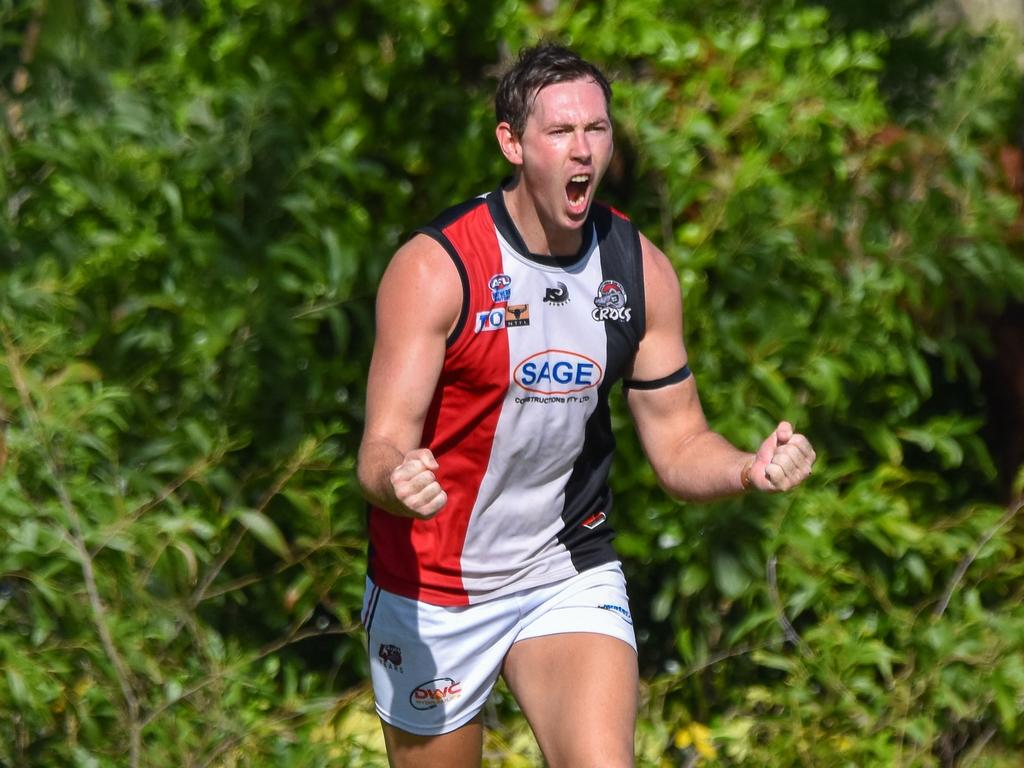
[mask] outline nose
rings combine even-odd
[[[573,135],[573,140],[571,148],[573,159],[579,161],[589,161],[592,153],[590,145],[590,141],[585,130],[581,128],[575,131]]]

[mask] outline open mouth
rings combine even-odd
[[[581,213],[586,209],[588,201],[588,193],[591,179],[590,175],[584,174],[579,174],[571,177],[566,187],[566,194],[570,209],[574,213]]]

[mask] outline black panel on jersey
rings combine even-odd
[[[575,568],[580,571],[617,559],[611,542],[615,535],[609,519],[612,507],[612,494],[607,482],[615,447],[608,401],[610,390],[624,375],[626,366],[633,358],[645,331],[645,301],[641,245],[638,231],[629,221],[602,205],[594,204],[590,214],[600,248],[603,278],[617,281],[622,285],[631,314],[630,321],[603,320],[607,342],[606,360],[608,364],[605,377],[598,390],[598,404],[586,425],[584,449],[576,461],[565,489],[566,506],[562,513],[564,526],[557,539],[568,549]],[[605,514],[603,520],[594,520],[601,513]],[[613,367],[612,361],[622,361]]]

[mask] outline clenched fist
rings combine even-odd
[[[767,437],[758,450],[748,475],[750,484],[762,491],[775,492],[788,490],[798,485],[810,475],[816,455],[810,443],[804,435],[796,433],[789,422],[783,421],[777,427],[773,433]]]
[[[408,511],[408,516],[423,519],[428,519],[436,515],[447,503],[447,494],[436,479],[434,472],[439,466],[430,449],[422,448],[406,453],[402,462],[390,473],[390,482],[396,498]]]

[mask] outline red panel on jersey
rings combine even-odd
[[[461,334],[447,350],[441,376],[425,424],[421,444],[432,451],[440,465],[435,474],[449,498],[445,508],[431,520],[410,520],[372,509],[370,520],[372,549],[370,567],[375,583],[387,591],[434,604],[458,605],[470,602],[462,580],[461,557],[469,522],[488,463],[502,403],[509,385],[508,341],[504,329],[497,331],[480,330],[479,315],[505,306],[506,301],[489,285],[494,277],[503,274],[501,254],[487,206],[480,205],[442,230],[451,241],[477,257],[461,259],[469,277],[468,314]]]

